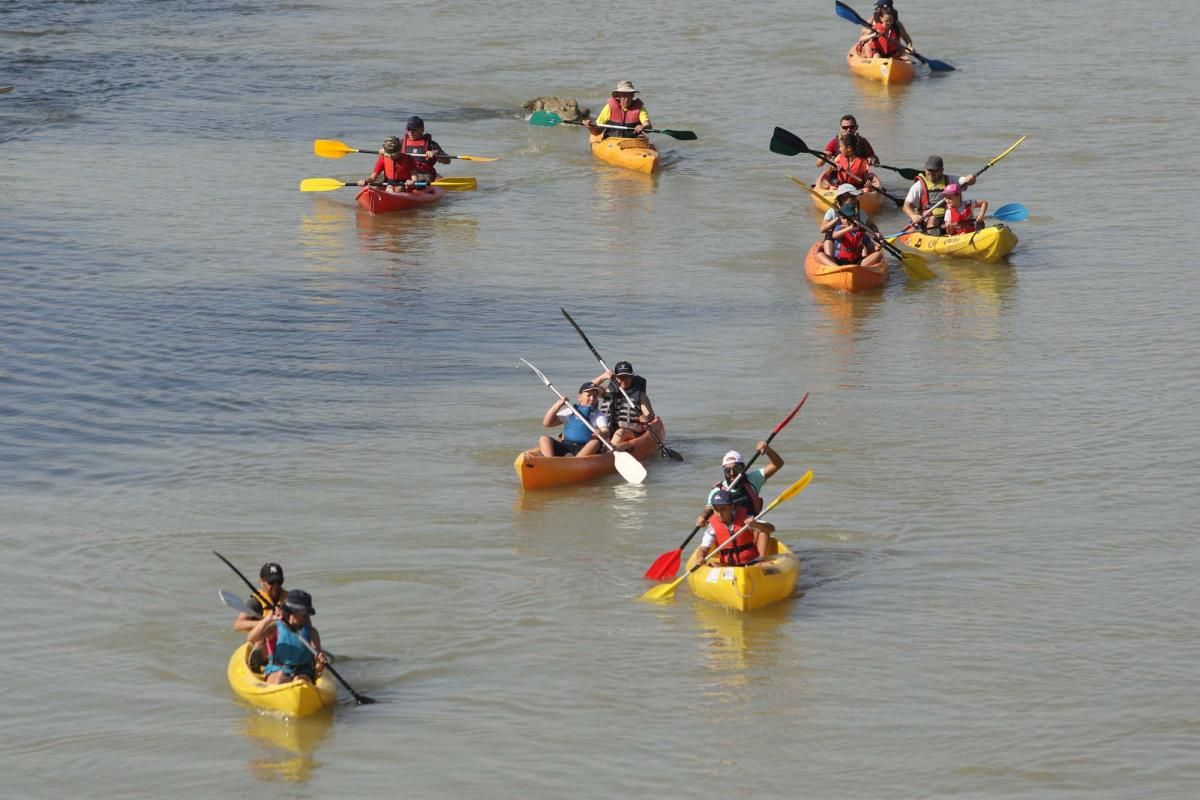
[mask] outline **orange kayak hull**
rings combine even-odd
[[[917,68],[912,62],[902,58],[888,58],[866,57],[858,53],[856,46],[851,48],[847,55],[847,62],[851,73],[860,77],[885,84],[906,84],[911,82],[916,78]]]
[[[444,189],[435,186],[431,186],[423,190],[404,192],[389,192],[369,187],[364,188],[356,197],[356,201],[360,207],[373,214],[388,213],[413,209],[434,204],[443,199],[446,193]]]
[[[878,265],[871,267],[865,267],[860,264],[850,264],[831,267],[818,260],[817,255],[820,251],[823,243],[818,241],[809,250],[805,260],[805,272],[810,281],[819,285],[846,292],[857,292],[878,288],[885,284],[888,274],[886,258]]]
[[[613,137],[605,138],[589,134],[589,141],[592,152],[595,157],[607,163],[635,171],[650,174],[657,170],[661,154],[647,138],[621,138]]]
[[[539,449],[535,448],[518,454],[514,466],[523,489],[538,489],[581,482],[615,472],[613,453],[607,450],[598,454],[581,457],[568,456],[560,457],[548,457],[541,455]],[[658,451],[658,446],[651,434],[647,431],[633,441],[629,450],[639,461],[643,461]],[[649,425],[660,438],[665,440],[665,429],[660,418],[656,417]]]

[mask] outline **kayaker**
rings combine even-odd
[[[927,158],[924,171],[917,178],[907,194],[903,206],[903,211],[909,218],[913,227],[935,235],[942,235],[945,204],[941,202],[948,182],[944,170],[944,162],[940,156],[934,155]],[[960,191],[975,182],[975,175],[968,174],[948,183],[957,183]]]
[[[283,602],[277,606],[271,615],[258,622],[249,632],[247,638],[250,643],[255,644],[269,639],[273,641],[273,650],[264,669],[264,680],[270,684],[286,683],[296,679],[316,680],[317,672],[332,660],[321,648],[319,632],[311,625],[311,616],[315,614],[310,593],[294,589],[288,592]],[[310,644],[316,650],[316,655],[306,647],[302,639]]]
[[[371,175],[357,182],[359,186],[378,185],[390,192],[403,192],[411,188],[413,184],[411,161],[403,152],[402,143],[399,137],[391,136],[384,140],[379,156]]]
[[[408,118],[402,148],[408,158],[413,181],[431,183],[439,177],[435,167],[436,163],[449,164],[451,160],[439,144],[435,142],[429,134],[425,133],[425,125],[421,116],[413,115]]]
[[[961,188],[956,184],[948,184],[943,192],[946,203],[946,208],[943,221],[945,235],[954,235],[973,232],[984,227],[988,204],[986,200],[972,201],[963,200]]]
[[[880,179],[871,171],[869,162],[861,156],[860,138],[853,134],[846,134],[839,137],[839,153],[830,167],[819,177],[818,184],[821,189],[832,189],[846,183],[871,191],[883,191]]]
[[[897,18],[895,10],[889,7],[884,7],[877,10],[876,19],[871,30],[864,30],[856,50],[865,57],[898,58],[904,51],[896,26]]]
[[[883,252],[877,243],[867,234],[867,230],[878,232],[875,225],[860,207],[858,198],[863,192],[850,184],[844,184],[838,187],[836,201],[838,208],[827,211],[820,228],[825,237],[823,248],[817,255],[818,260],[828,266],[836,266],[858,263],[868,267],[878,265],[884,258]]]
[[[898,12],[894,8],[892,0],[876,0],[872,20],[872,24],[876,26],[880,26],[883,11],[886,9],[890,10],[894,16],[894,25],[896,33],[907,48],[911,49],[913,45],[911,38],[899,17]]]
[[[281,566],[274,562],[267,562],[260,569],[260,588],[251,595],[246,605],[253,615],[240,613],[233,623],[233,629],[239,631],[249,631],[262,619],[265,613],[284,600],[286,593],[283,588],[284,574]]]
[[[565,400],[560,398],[547,411],[542,420],[543,427],[564,426],[561,439],[544,435],[540,437],[538,446],[542,456],[587,456],[598,452],[602,446],[585,424],[567,408]],[[607,421],[600,412],[600,400],[603,390],[592,381],[581,384],[574,408],[597,429],[607,426]]]
[[[593,135],[600,135],[604,137],[635,138],[644,136],[643,129],[651,127],[651,122],[642,100],[636,97],[638,93],[633,84],[626,79],[618,82],[609,99],[595,120],[584,119],[583,123]],[[598,127],[603,125],[620,125],[621,129]]]
[[[840,119],[840,133],[829,140],[825,146],[824,151],[830,160],[834,160],[840,153],[839,141],[841,136],[854,135],[858,137],[859,153],[869,164],[874,165],[878,164],[879,160],[868,140],[857,132],[859,127],[855,115],[847,114]]]
[[[739,452],[732,450],[727,452],[722,459],[723,479],[711,489],[706,502],[707,507],[697,519],[696,526],[703,525],[710,515],[713,499],[720,490],[730,492],[735,505],[751,514],[758,513],[762,507],[761,490],[766,481],[775,474],[785,463],[781,456],[764,441],[759,441],[755,450],[769,459],[769,464],[749,472],[733,486],[734,480],[746,470],[745,460]]]
[[[741,506],[735,506],[730,491],[722,489],[715,492],[711,500],[713,511],[698,549],[699,559],[703,559],[714,546],[719,547],[734,536],[734,542],[720,550],[718,561],[724,565],[743,565],[755,561],[770,550],[771,535],[775,530],[775,525],[758,521]],[[737,533],[745,526],[745,531]]]
[[[647,382],[642,376],[636,375],[630,362],[618,361],[613,368],[594,379],[594,383],[601,386],[605,392],[600,409],[608,424],[600,430],[607,436],[611,433],[610,443],[616,448],[635,439],[646,430],[646,426],[654,417],[654,412],[646,390]],[[628,395],[633,405],[627,402],[624,395]]]

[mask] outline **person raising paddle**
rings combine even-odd
[[[697,527],[704,525],[709,516],[713,500],[719,491],[726,491],[731,494],[733,503],[748,514],[758,513],[762,507],[761,490],[766,481],[775,474],[785,463],[781,456],[764,441],[759,441],[756,446],[757,452],[767,456],[770,461],[769,465],[747,472],[745,460],[738,451],[728,451],[722,459],[723,479],[711,489],[706,502],[707,507],[697,519]],[[737,479],[745,471],[744,477]]]
[[[649,116],[641,99],[636,97],[638,93],[631,81],[621,80],[611,94],[610,98],[594,121],[585,118],[582,122],[592,134],[606,137],[631,138],[644,137],[643,129],[652,127]],[[604,125],[620,125],[620,129],[598,127]]]
[[[943,192],[946,203],[946,208],[943,220],[944,228],[946,235],[954,235],[974,232],[984,227],[988,205],[986,200],[972,201],[963,200],[961,188],[956,184],[948,184]]]
[[[819,188],[830,189],[847,184],[870,191],[882,192],[883,188],[880,179],[871,171],[869,162],[861,156],[861,146],[859,137],[853,134],[846,134],[839,138],[839,155],[834,159],[833,164],[820,177],[818,181]]]
[[[904,49],[900,42],[900,38],[895,27],[897,19],[895,10],[889,7],[885,7],[878,10],[876,14],[878,21],[874,22],[872,29],[864,31],[856,48],[860,55],[865,57],[896,58],[900,56]]]
[[[276,606],[272,614],[257,623],[248,633],[247,640],[254,645],[267,640],[273,640],[273,648],[264,670],[264,680],[269,684],[279,684],[297,680],[315,681],[318,673],[331,659],[321,647],[319,632],[311,625],[311,616],[315,614],[309,592],[294,589],[288,592],[282,604]],[[306,646],[305,641],[311,646],[316,654]]]
[[[884,259],[883,251],[867,234],[867,230],[877,232],[876,226],[859,206],[858,197],[863,192],[849,184],[844,184],[838,188],[836,200],[840,214],[832,208],[827,211],[820,227],[821,232],[825,234],[825,240],[821,251],[817,252],[817,259],[826,266],[833,267],[849,264],[860,264],[865,267],[878,266]]]
[[[858,133],[859,126],[854,115],[846,114],[840,119],[840,133],[829,140],[823,149],[829,160],[833,160],[840,154],[840,137],[848,135],[854,135],[858,137],[858,148],[860,157],[864,158],[871,166],[879,163],[878,157],[867,139]]]
[[[710,500],[714,513],[709,519],[698,550],[697,563],[701,563],[714,546],[721,547],[733,536],[735,541],[721,549],[718,557],[721,564],[731,566],[752,563],[770,551],[771,534],[775,531],[775,525],[758,521],[741,506],[734,506],[733,498],[728,490],[716,490]],[[745,531],[738,533],[745,526]]]
[[[439,177],[434,163],[449,164],[451,160],[439,144],[434,141],[430,135],[426,133],[423,118],[415,115],[408,117],[402,149],[408,158],[413,179],[418,182],[431,183]]]
[[[559,398],[545,413],[542,423],[544,427],[564,426],[561,439],[544,435],[540,437],[538,446],[541,454],[546,457],[565,456],[587,456],[597,453],[602,445],[594,436],[591,430],[566,405],[565,399]],[[577,401],[572,407],[596,429],[607,427],[607,421],[600,412],[600,397],[603,390],[592,381],[587,381],[580,386]]]
[[[601,412],[608,424],[599,430],[606,435],[612,430],[610,442],[616,447],[632,441],[644,432],[654,416],[653,408],[646,392],[647,382],[642,376],[636,375],[630,362],[618,361],[612,371],[606,371],[594,379],[594,383],[603,387],[605,393],[601,407]],[[626,394],[633,403],[626,401]]]
[[[888,9],[893,14],[894,20],[894,27],[897,35],[907,48],[912,49],[913,45],[911,37],[900,19],[898,12],[894,9],[893,0],[876,0],[872,18],[872,24],[878,26],[881,24],[883,11]]]
[[[912,228],[921,230],[932,235],[942,235],[945,205],[942,201],[948,182],[944,170],[944,162],[940,156],[934,155],[927,159],[924,172],[919,175],[906,195],[902,210],[910,219]],[[960,191],[975,182],[975,176],[968,174],[948,183],[956,183]]]

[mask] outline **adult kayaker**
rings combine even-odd
[[[600,431],[606,435],[611,435],[610,443],[616,448],[635,439],[646,430],[646,426],[654,417],[654,411],[646,390],[647,382],[642,376],[636,375],[630,361],[618,361],[611,370],[601,374],[593,381],[605,391],[600,411],[606,419],[607,425]],[[626,394],[632,402],[632,406],[625,398]]]
[[[876,14],[877,21],[873,23],[872,29],[864,31],[857,46],[858,52],[865,57],[898,58],[904,51],[896,26],[897,18],[895,10],[889,7],[879,8]]]
[[[376,185],[384,187],[385,191],[394,192],[403,192],[412,187],[413,177],[410,159],[403,153],[402,142],[399,137],[391,136],[384,141],[378,158],[371,175],[357,182],[359,186]]]
[[[824,147],[824,152],[831,161],[841,153],[839,144],[841,136],[854,135],[858,137],[859,153],[862,158],[866,159],[869,164],[874,165],[878,164],[879,160],[868,140],[858,132],[859,126],[854,115],[848,114],[842,117],[840,121],[840,133],[831,138]]]
[[[743,565],[755,561],[769,551],[771,535],[775,530],[774,525],[756,520],[744,507],[734,505],[733,499],[729,491],[722,489],[716,491],[711,500],[714,514],[708,519],[708,527],[705,531],[698,550],[699,558],[703,559],[714,546],[719,547],[734,536],[734,542],[722,548],[718,556],[719,562],[724,565]],[[745,526],[745,531],[738,533]]]
[[[832,189],[846,183],[870,191],[883,191],[880,179],[871,171],[869,162],[861,156],[860,138],[853,134],[847,134],[839,137],[839,153],[832,165],[818,179],[819,188]]]
[[[587,456],[598,452],[602,446],[585,424],[566,407],[566,401],[560,397],[546,412],[542,421],[544,427],[563,426],[562,438],[552,438],[546,435],[540,437],[538,447],[542,456]],[[574,408],[597,429],[607,427],[607,422],[600,410],[600,400],[603,390],[592,381],[581,384]]]
[[[273,641],[273,650],[264,668],[264,680],[270,684],[286,683],[298,679],[314,681],[320,669],[332,659],[321,648],[319,632],[311,625],[311,616],[315,614],[310,593],[294,589],[288,592],[282,604],[277,606],[271,615],[258,622],[249,632],[247,638],[250,643],[256,644],[269,639]],[[316,655],[305,646],[301,639],[307,641],[316,651]]]
[[[961,176],[955,181],[948,181],[944,171],[944,162],[940,156],[934,155],[927,159],[924,170],[917,178],[907,194],[902,209],[911,221],[911,226],[935,235],[942,235],[945,205],[942,201],[947,183],[956,183],[960,191],[975,182],[975,176],[970,174]]]
[[[749,472],[731,488],[738,475],[745,471],[745,461],[738,451],[728,451],[722,459],[723,479],[711,489],[706,502],[710,508],[718,491],[726,491],[731,493],[733,503],[750,514],[757,514],[762,508],[761,490],[766,481],[777,472],[785,463],[781,456],[763,440],[756,444],[756,450],[761,454],[767,456],[770,462],[767,466],[758,468]],[[696,526],[703,525],[711,513],[707,507],[697,519]]]
[[[286,592],[283,588],[284,574],[281,566],[274,562],[267,562],[260,569],[260,588],[251,595],[246,605],[251,614],[239,613],[233,624],[233,630],[247,632],[254,628],[263,617],[269,614],[271,610],[285,599]],[[256,669],[261,668],[268,656],[261,645],[252,648],[249,659],[250,666]]]
[[[913,46],[911,38],[899,17],[898,13],[894,8],[893,0],[876,0],[873,13],[872,24],[876,26],[880,25],[883,11],[887,9],[893,13],[895,22],[894,26],[897,34],[906,47],[911,49]]]
[[[609,99],[595,120],[584,119],[583,123],[593,135],[601,135],[605,137],[634,138],[644,136],[643,129],[652,127],[648,113],[642,100],[636,97],[638,93],[631,81],[623,80],[618,82]],[[598,127],[603,125],[619,125],[621,129]]]
[[[943,220],[945,235],[955,235],[965,233],[970,233],[983,228],[988,205],[986,200],[970,201],[963,200],[961,188],[956,184],[948,184],[943,192],[946,203],[946,208]]]
[[[874,266],[883,261],[884,255],[879,246],[867,235],[866,230],[878,232],[875,225],[860,207],[858,198],[863,192],[850,184],[844,184],[838,187],[836,201],[840,215],[833,208],[827,211],[820,228],[825,237],[823,247],[816,257],[827,266],[838,266],[847,264],[860,263],[864,266]]]
[[[402,146],[403,152],[408,158],[413,179],[418,182],[430,183],[438,178],[435,163],[449,164],[451,160],[440,146],[426,133],[423,118],[414,114],[408,118]]]

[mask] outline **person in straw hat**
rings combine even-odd
[[[593,135],[601,135],[605,137],[635,138],[644,136],[644,129],[652,127],[649,117],[642,100],[636,97],[638,93],[631,81],[621,80],[617,85],[603,109],[594,121],[587,119],[582,121]],[[603,125],[621,126],[619,129],[598,127]]]

